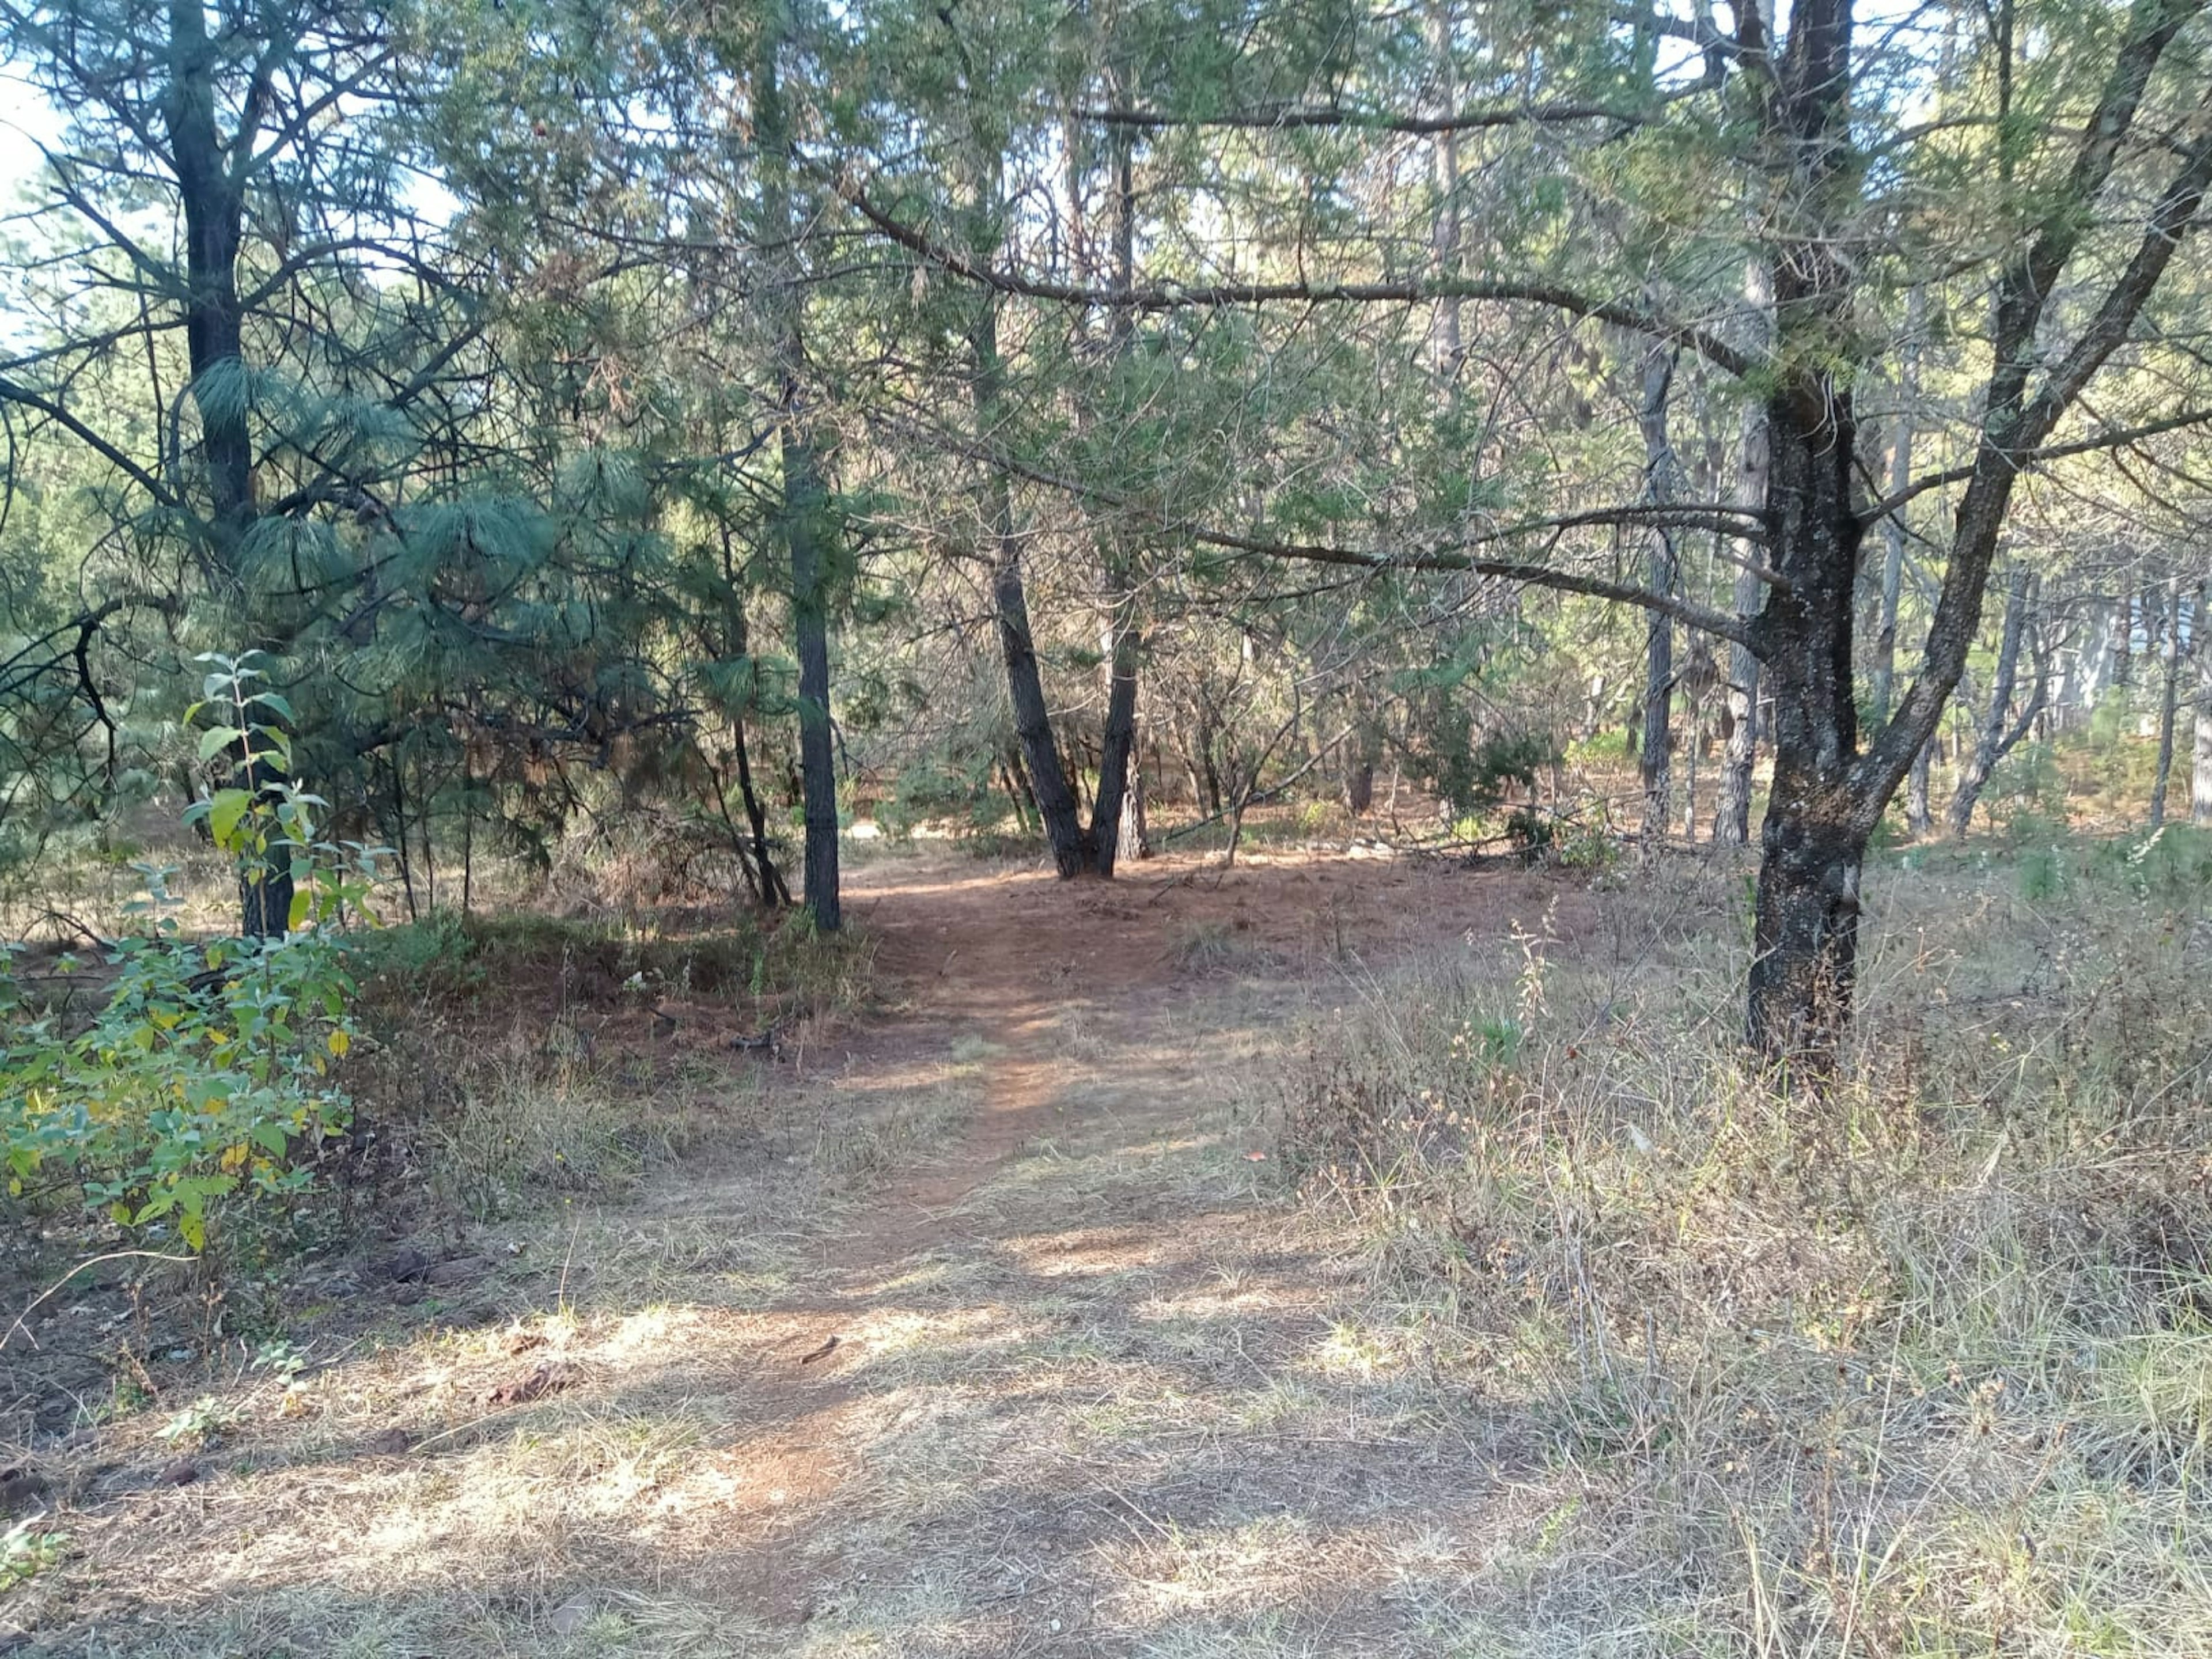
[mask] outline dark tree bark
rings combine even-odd
[[[1832,385],[1818,401],[1780,394],[1768,404],[1771,458],[1770,505],[1782,574],[1790,586],[1771,594],[1759,618],[1766,678],[1771,686],[1775,769],[1764,826],[1749,992],[1748,1036],[1753,1048],[1775,1059],[1818,1054],[1830,1045],[1849,1013],[1856,974],[1861,870],[1869,827],[1861,828],[1862,802],[1850,776],[1858,746],[1850,648],[1860,527],[1850,498],[1853,421],[1849,388]],[[1778,283],[1778,298],[1785,305],[1792,296]]]
[[[236,556],[254,516],[252,438],[242,352],[243,315],[236,270],[243,232],[244,169],[233,166],[233,147],[223,141],[216,126],[217,48],[208,36],[204,8],[177,3],[168,8],[172,80],[163,108],[184,222],[187,292],[185,301],[187,354],[212,510],[206,530],[215,575],[230,583],[237,581]],[[251,128],[241,130],[238,142],[251,145]]]
[[[1674,683],[1672,617],[1656,607],[1647,612],[1646,660],[1640,769],[1644,799],[1642,832],[1648,841],[1662,840],[1668,832],[1671,790],[1671,708]],[[1667,507],[1680,499],[1679,466],[1668,430],[1668,404],[1676,359],[1674,349],[1656,341],[1645,352],[1638,420],[1646,452],[1646,500],[1655,506]],[[1662,525],[1651,532],[1648,586],[1656,595],[1672,596],[1678,577],[1678,558],[1672,529]]]
[[[755,137],[763,161],[763,212],[773,245],[784,250],[785,270],[775,342],[782,485],[779,521],[790,562],[793,639],[799,664],[798,704],[804,828],[803,878],[805,906],[819,932],[834,933],[842,927],[836,769],[828,654],[828,490],[802,393],[805,350],[799,275],[798,227],[789,195],[790,137],[781,93],[778,57],[781,42],[780,20],[763,26],[755,96]]]
[[[1762,15],[1750,4],[1741,12],[1775,165],[1789,180],[1794,201],[1814,205],[1805,234],[1777,252],[1777,386],[1766,403],[1772,453],[1768,520],[1777,574],[1756,635],[1774,690],[1776,778],[1763,834],[1747,1036],[1757,1053],[1820,1069],[1832,1060],[1850,1011],[1856,963],[1860,878],[1867,839],[1941,717],[1978,626],[1990,566],[2025,454],[2042,443],[2128,333],[2198,215],[2212,171],[2212,130],[2196,134],[2152,208],[2133,256],[2105,289],[2069,348],[2056,351],[2038,340],[2045,307],[2087,232],[2153,71],[2197,0],[2137,0],[2106,85],[2076,142],[2070,174],[2043,204],[2044,216],[1999,276],[1992,301],[1992,359],[1974,457],[1960,496],[1946,567],[1916,680],[1862,754],[1852,692],[1852,600],[1863,524],[1849,497],[1857,438],[1847,364],[1856,349],[1855,286],[1841,221],[1855,199],[1848,119],[1853,0],[1802,0],[1793,9],[1788,49],[1772,58]]]

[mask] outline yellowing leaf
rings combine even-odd
[[[350,1035],[344,1029],[337,1029],[331,1031],[326,1037],[326,1043],[332,1055],[342,1058],[349,1053],[350,1046]]]
[[[210,834],[218,845],[228,848],[232,848],[236,838],[240,823],[252,801],[251,793],[240,787],[217,791],[212,798],[208,820]]]

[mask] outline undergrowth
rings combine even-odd
[[[1449,1632],[1450,1652],[1527,1654],[1670,1650],[1806,1655],[2212,1652],[2212,1571],[2203,1491],[2212,1423],[2212,871],[2170,831],[2166,842],[2063,848],[2063,877],[2010,893],[1955,860],[1881,872],[1857,1053],[1825,1097],[1786,1097],[1746,1073],[1735,1044],[1743,937],[1732,874],[1678,869],[1610,901],[1613,940],[1553,939],[1547,930],[1358,984],[1346,1007],[1310,1028],[1284,1084],[1280,1157],[1311,1202],[1351,1211],[1368,1243],[1372,1317],[1456,1400],[1531,1458],[1579,1475],[1589,1500],[1547,1548],[1559,1564],[1596,1551],[1607,1571],[1577,1573],[1575,1607],[1540,1585]]]

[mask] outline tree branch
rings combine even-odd
[[[9,379],[0,378],[0,400],[38,411],[65,428],[146,490],[161,505],[174,509],[181,505],[179,497],[155,477],[61,405]]]
[[[902,430],[1020,478],[1148,521],[1165,534],[1227,550],[1271,558],[1376,572],[1421,571],[1469,574],[1622,603],[1662,612],[1694,629],[1760,652],[1744,618],[1630,584],[1522,562],[1483,558],[1468,550],[1498,541],[1548,532],[1554,542],[1570,528],[1663,520],[1709,529],[1723,535],[1754,539],[1743,523],[1750,511],[1728,507],[1664,507],[1642,503],[1516,523],[1468,538],[1424,550],[1395,553],[1246,536],[1175,517],[1139,500],[1037,468],[988,446],[900,424]]]
[[[2158,435],[2212,422],[2212,407],[2193,409],[2136,426],[2020,452],[2008,457],[2015,471],[2078,454],[2125,447]],[[1972,464],[1924,475],[1905,488],[1875,502],[1858,515],[1862,526],[1873,526],[1922,494],[1974,477],[1978,465]]]
[[[1733,376],[1746,375],[1755,359],[1705,328],[1669,319],[1634,306],[1588,295],[1554,283],[1452,279],[1357,283],[1227,283],[1190,286],[1168,283],[1121,289],[1092,287],[1030,276],[990,265],[938,241],[873,204],[859,185],[842,173],[831,181],[836,192],[888,239],[929,264],[995,291],[1065,304],[1146,312],[1282,303],[1424,303],[1446,299],[1531,303],[1620,326],[1653,337],[1680,342]]]
[[[1419,137],[1528,125],[1600,121],[1633,125],[1646,125],[1654,118],[1651,112],[1603,104],[1558,101],[1547,103],[1501,105],[1435,116],[1413,116],[1324,106],[1288,106],[1191,115],[1121,107],[1080,107],[1069,112],[1076,119],[1137,131],[1212,129],[1286,131],[1338,129]]]

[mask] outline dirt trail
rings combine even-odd
[[[1150,1427],[1092,1437],[1066,1394],[1090,1385],[1109,1398],[1131,1372],[1160,1407],[1159,1432],[1213,1449],[1218,1485],[1190,1513],[1240,1512],[1264,1531],[1312,1510],[1316,1489],[1367,1510],[1414,1443],[1389,1434],[1331,1453],[1262,1433],[1234,1473],[1220,1468],[1221,1408],[1294,1420],[1316,1403],[1282,1377],[1327,1331],[1329,1268],[1296,1244],[1292,1218],[1267,1196],[1258,1125],[1218,1121],[1240,1101],[1241,1062],[1273,1048],[1305,984],[1372,955],[1484,926],[1504,931],[1490,885],[1437,871],[1286,861],[1251,865],[1224,883],[1198,862],[1151,867],[1114,886],[990,872],[875,870],[854,883],[850,911],[878,943],[878,968],[908,1005],[893,1033],[860,1047],[872,1066],[965,1046],[983,1054],[978,1104],[956,1139],[893,1177],[827,1249],[797,1320],[775,1317],[745,1409],[765,1426],[741,1451],[740,1486],[776,1494],[751,1545],[724,1558],[725,1592],[762,1620],[760,1651],[850,1623],[854,1650],[977,1652],[1150,1650],[1103,1560],[1180,1547]],[[967,1601],[965,1535],[992,1560],[1023,1536],[1044,1545],[1051,1584],[1019,1574],[994,1585],[950,1644],[915,1641],[914,1614],[883,1607],[869,1586],[902,1574]],[[1049,1449],[1075,1468],[1005,1495],[994,1454]],[[1258,1552],[1284,1557],[1229,1600],[1270,1601],[1299,1580],[1286,1539]],[[1346,1593],[1321,1628],[1382,1643],[1393,1626]],[[946,1490],[919,1498],[896,1473],[917,1452],[965,1466]],[[927,1528],[939,1505],[990,1516],[987,1536]],[[1026,1387],[1006,1389],[1000,1349],[1046,1351],[1014,1367]],[[1134,1489],[1110,1472],[1139,1449]],[[932,1275],[960,1292],[933,1295]]]
[[[174,1455],[143,1417],[104,1438],[88,1501],[70,1519],[74,1559],[36,1591],[51,1652],[175,1656],[343,1652],[477,1658],[595,1655],[877,1656],[1424,1654],[1453,1650],[1474,1548],[1576,1500],[1480,1438],[1447,1382],[1400,1358],[1373,1311],[1352,1240],[1276,1193],[1261,1109],[1300,1012],[1354,994],[1363,964],[1469,936],[1499,944],[1559,893],[1547,883],[1347,860],[1252,859],[1224,882],[1194,860],[1156,862],[1114,884],[1066,884],[946,856],[884,861],[852,880],[848,911],[873,939],[890,1010],[784,1066],[748,1059],[711,1087],[754,1091],[756,1128],[731,1125],[720,1160],[655,1176],[619,1202],[486,1230],[467,1247],[501,1261],[495,1322],[341,1347],[297,1395],[240,1366],[226,1428],[191,1486],[166,1489],[150,1474]],[[487,1409],[488,1391],[546,1365],[560,1380],[542,1399]]]

